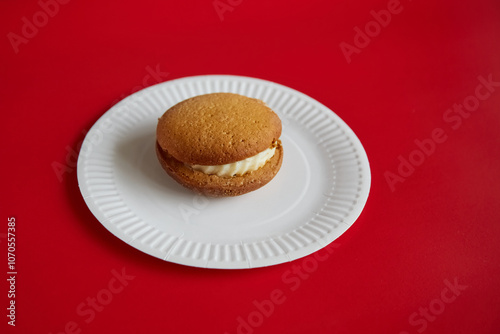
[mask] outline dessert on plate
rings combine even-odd
[[[156,134],[156,153],[163,169],[175,180],[184,186],[204,195],[216,197],[241,195],[257,189],[271,181],[280,169],[283,158],[283,149],[279,138],[282,130],[281,121],[276,113],[261,100],[231,93],[213,93],[192,97],[171,107],[159,118]]]

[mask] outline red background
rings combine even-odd
[[[7,276],[7,218],[16,217],[17,229],[16,328],[7,325],[8,288],[5,278],[1,278],[1,332],[18,333],[61,333],[104,333],[350,333],[500,333],[500,227],[499,86],[466,118],[445,121],[446,110],[474,95],[480,76],[500,82],[500,6],[498,1],[459,1],[401,0],[398,14],[353,55],[349,64],[339,45],[343,42],[354,45],[355,27],[362,29],[374,18],[370,12],[386,9],[389,1],[307,1],[221,0],[231,7],[219,17],[212,1],[100,1],[91,3],[75,0],[51,8],[53,16],[40,14],[43,6],[36,1],[3,0],[0,4],[0,100],[3,119],[1,127],[1,216],[0,241],[2,277]],[[172,264],[141,253],[110,234],[90,213],[78,190],[74,160],[85,132],[113,103],[141,88],[149,67],[161,71],[160,81],[201,74],[235,74],[267,79],[302,91],[334,110],[357,133],[369,156],[373,184],[365,209],[355,224],[336,241],[332,253],[321,263],[312,256],[289,263],[251,270],[208,270]],[[442,129],[447,139],[391,189],[386,172],[397,174],[400,159],[418,158],[416,140],[429,139],[434,129]],[[76,309],[89,298],[104,297],[110,283],[114,284],[112,269],[133,277],[94,318]],[[273,290],[283,292],[282,302],[260,317],[255,302],[268,301]],[[9,41],[14,34],[23,39],[23,26],[35,22],[40,26],[19,44]],[[452,302],[442,303],[441,291],[448,300],[454,296],[445,281],[462,286]],[[435,312],[426,318],[418,313],[429,306]],[[310,272],[290,272],[307,264]],[[53,166],[66,166],[58,175]]]

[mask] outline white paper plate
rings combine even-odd
[[[81,149],[77,167],[79,187],[86,203],[93,214],[110,232],[132,246],[146,253],[168,261],[191,266],[213,268],[254,268],[282,263],[306,256],[329,244],[349,228],[360,214],[367,200],[371,180],[368,160],[361,143],[349,127],[328,108],[300,92],[272,82],[246,77],[223,75],[208,75],[183,78],[162,83],[144,89],[124,99],[104,114],[88,132]],[[189,97],[214,92],[232,92],[263,100],[280,115],[283,125],[282,141],[284,149],[284,160],[280,171],[269,184],[253,192],[237,197],[215,199],[199,196],[177,184],[163,171],[155,155],[155,135],[157,120],[169,107]]]

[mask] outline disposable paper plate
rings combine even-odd
[[[225,75],[208,75],[183,78],[162,83],[144,89],[124,99],[104,114],[89,131],[82,145],[77,166],[79,187],[86,203],[93,214],[110,232],[130,245],[146,253],[168,261],[191,266],[211,268],[252,268],[273,265],[304,257],[328,245],[348,229],[359,216],[366,202],[370,187],[370,168],[364,148],[354,133],[333,111],[311,98],[288,87],[260,79]],[[155,135],[157,120],[169,107],[190,97],[213,92],[232,92],[264,100],[280,117],[283,124],[282,140],[284,151],[283,165],[277,176],[264,187],[242,196],[226,198],[206,198],[180,186],[163,171],[155,155]]]

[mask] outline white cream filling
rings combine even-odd
[[[239,176],[249,172],[255,171],[264,165],[267,161],[273,157],[275,153],[276,148],[273,144],[273,146],[261,152],[256,155],[237,162],[221,165],[189,165],[195,170],[200,171],[206,174],[214,174],[221,177],[231,177],[236,175]]]

